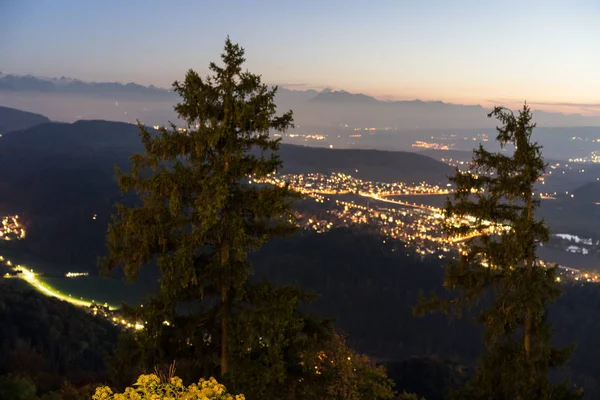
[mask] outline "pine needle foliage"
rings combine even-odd
[[[282,163],[277,153],[281,139],[272,139],[269,133],[285,131],[293,126],[292,111],[276,116],[275,96],[277,88],[271,88],[261,82],[261,77],[244,70],[244,49],[227,38],[221,58],[223,64],[210,63],[211,74],[204,79],[190,69],[182,82],[172,84],[182,101],[174,107],[186,127],[162,127],[157,134],[139,124],[140,134],[146,153],[132,155],[132,170],[127,173],[117,169],[118,182],[124,192],[136,192],[141,202],[131,207],[120,204],[108,230],[107,241],[109,256],[101,260],[101,265],[107,273],[120,266],[129,278],[135,278],[143,266],[155,260],[162,274],[160,281],[161,299],[166,316],[174,317],[183,302],[213,308],[220,323],[220,374],[225,377],[229,370],[231,312],[234,302],[243,296],[243,290],[253,270],[247,258],[249,251],[257,250],[272,236],[289,234],[295,230],[290,205],[298,196],[285,187],[250,184],[249,179],[261,179],[281,168]],[[187,317],[193,320],[194,312]]]
[[[468,172],[457,171],[450,180],[457,188],[452,200],[448,199],[445,206],[445,230],[450,237],[468,237],[457,259],[450,262],[446,270],[444,285],[452,294],[451,299],[422,299],[414,311],[419,314],[439,309],[459,316],[467,309],[477,305],[477,320],[483,327],[486,350],[472,378],[464,388],[456,393],[456,399],[578,399],[583,395],[571,389],[566,382],[556,385],[548,377],[550,371],[566,364],[572,348],[556,348],[551,343],[552,331],[547,319],[548,305],[562,294],[556,279],[556,268],[541,266],[536,255],[537,246],[549,240],[549,230],[544,221],[535,217],[535,212],[541,203],[535,196],[534,185],[542,176],[546,168],[540,145],[532,141],[532,134],[535,127],[531,111],[526,103],[517,115],[505,108],[497,107],[488,115],[500,121],[496,139],[504,151],[497,153],[488,152],[481,144],[475,151]]]

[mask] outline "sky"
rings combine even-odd
[[[93,81],[120,81],[168,87],[190,68],[206,75],[209,61],[218,61],[226,35],[246,49],[247,69],[262,74],[264,82],[298,89],[327,87],[368,94],[379,98],[437,100],[465,104],[519,104],[524,100],[540,109],[600,116],[600,0],[506,0],[502,1],[470,0],[269,0],[161,1],[143,0],[0,0],[0,71],[53,77],[64,76]]]

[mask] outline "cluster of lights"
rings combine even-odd
[[[375,131],[378,129],[373,127],[369,127],[367,128],[354,128],[354,131]],[[391,128],[386,128],[383,130],[388,130]]]
[[[452,158],[446,158],[444,157],[440,160],[445,163],[446,163],[451,166],[457,168],[461,168],[461,167],[465,168],[469,166],[470,162],[468,161],[460,160]]]
[[[558,282],[565,282],[588,283],[600,283],[600,276],[597,274],[584,271],[560,265],[556,265],[557,267],[557,277],[554,279]],[[539,261],[539,264],[544,267],[549,267],[556,266],[553,264],[546,263],[543,261]]]
[[[419,255],[437,255],[441,258],[459,243],[480,233],[464,237],[446,237],[442,231],[442,225],[447,220],[439,208],[393,199],[387,197],[407,195],[448,194],[450,189],[427,184],[423,182],[410,186],[403,183],[376,183],[363,181],[341,173],[333,173],[329,175],[318,174],[271,176],[260,183],[268,182],[280,186],[287,185],[295,190],[308,195],[320,203],[329,202],[331,209],[321,216],[307,216],[297,213],[297,221],[301,227],[321,233],[340,226],[348,226],[364,224],[376,227],[386,236],[401,240],[415,248]],[[331,201],[330,195],[349,194],[355,194],[382,202],[403,206],[403,208],[384,208],[377,206],[368,206],[338,199]],[[484,231],[494,232],[495,226],[487,226]]]
[[[279,186],[283,186],[288,185],[291,189],[304,194],[311,195],[339,195],[352,193],[357,194],[382,197],[417,195],[445,195],[452,192],[448,187],[441,187],[438,185],[431,185],[425,182],[407,184],[403,182],[389,183],[366,181],[356,178],[351,175],[337,172],[328,174],[317,173],[299,174],[292,174],[280,175],[272,174],[261,180],[256,180],[250,177],[249,183],[267,183]],[[355,172],[359,172],[356,168]]]
[[[416,141],[412,145],[413,148],[420,148],[438,150],[452,150],[456,144],[456,140],[474,141],[475,142],[479,141],[482,142],[488,142],[489,138],[487,133],[481,133],[474,136],[466,136],[459,138],[454,134],[444,134],[439,137],[430,136],[431,141]]]
[[[2,217],[0,228],[0,240],[24,239],[26,232],[24,227],[20,224],[18,214],[13,216],[6,216]]]
[[[65,275],[66,278],[70,278],[85,277],[89,276],[89,273],[87,272],[67,272]]]
[[[569,162],[578,163],[600,163],[600,151],[592,151],[589,156],[571,159],[569,159]]]
[[[484,234],[492,235],[501,235],[511,229],[506,226],[497,225],[487,221],[479,221],[480,228],[465,236],[448,237],[444,232],[444,225],[469,226],[476,220],[472,217],[458,218],[447,218],[440,208],[408,201],[401,196],[447,195],[453,192],[448,186],[442,187],[424,182],[409,185],[403,182],[387,183],[364,181],[343,173],[326,174],[312,173],[308,174],[271,175],[260,181],[250,179],[249,183],[268,183],[280,186],[288,185],[291,189],[307,195],[319,203],[328,202],[330,209],[318,215],[304,215],[297,213],[297,222],[302,228],[322,233],[337,227],[347,227],[355,225],[367,225],[375,228],[389,238],[399,239],[416,250],[417,254],[442,258],[453,249],[459,249],[465,240]],[[338,199],[331,200],[331,196],[348,194],[376,200],[372,206],[349,201]],[[392,203],[394,208],[381,207],[381,203]]]
[[[414,141],[416,142],[411,145],[414,148],[420,148],[438,150],[451,150],[454,146],[454,144],[449,144],[451,145],[437,143],[433,142],[433,143],[421,141]]]
[[[285,135],[290,138],[297,138],[304,139],[305,142],[310,140],[314,140],[321,141],[326,139],[327,135],[315,133],[290,133]]]
[[[111,318],[111,320],[115,325],[119,325],[125,328],[130,329],[140,330],[144,329],[145,325],[140,322],[130,322],[122,318],[116,316]],[[96,311],[94,311],[94,315],[98,315]]]

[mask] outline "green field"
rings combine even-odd
[[[139,305],[149,292],[148,288],[136,283],[129,283],[113,279],[104,278],[96,276],[90,276],[88,277],[71,278],[53,277],[40,277],[41,281],[58,291],[62,294],[79,299],[91,301],[101,304],[107,303],[112,307],[119,307],[122,303],[126,303],[130,305]]]
[[[137,282],[131,283],[120,280],[100,277],[95,275],[75,278],[66,278],[64,270],[50,263],[28,254],[10,249],[0,248],[0,256],[4,256],[5,262],[10,260],[13,266],[21,265],[35,272],[39,280],[45,286],[58,292],[62,295],[87,301],[91,301],[101,304],[107,303],[112,307],[119,307],[123,303],[134,305],[140,304],[152,289],[146,285]],[[89,272],[83,269],[71,272]]]

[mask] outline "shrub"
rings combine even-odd
[[[177,377],[173,377],[164,382],[156,374],[141,375],[133,386],[126,388],[125,392],[121,394],[113,393],[111,389],[106,386],[97,388],[92,400],[246,400],[242,394],[234,395],[228,393],[224,385],[218,383],[213,377],[208,380],[201,379],[198,384],[192,384],[188,387],[184,386],[181,379]]]

